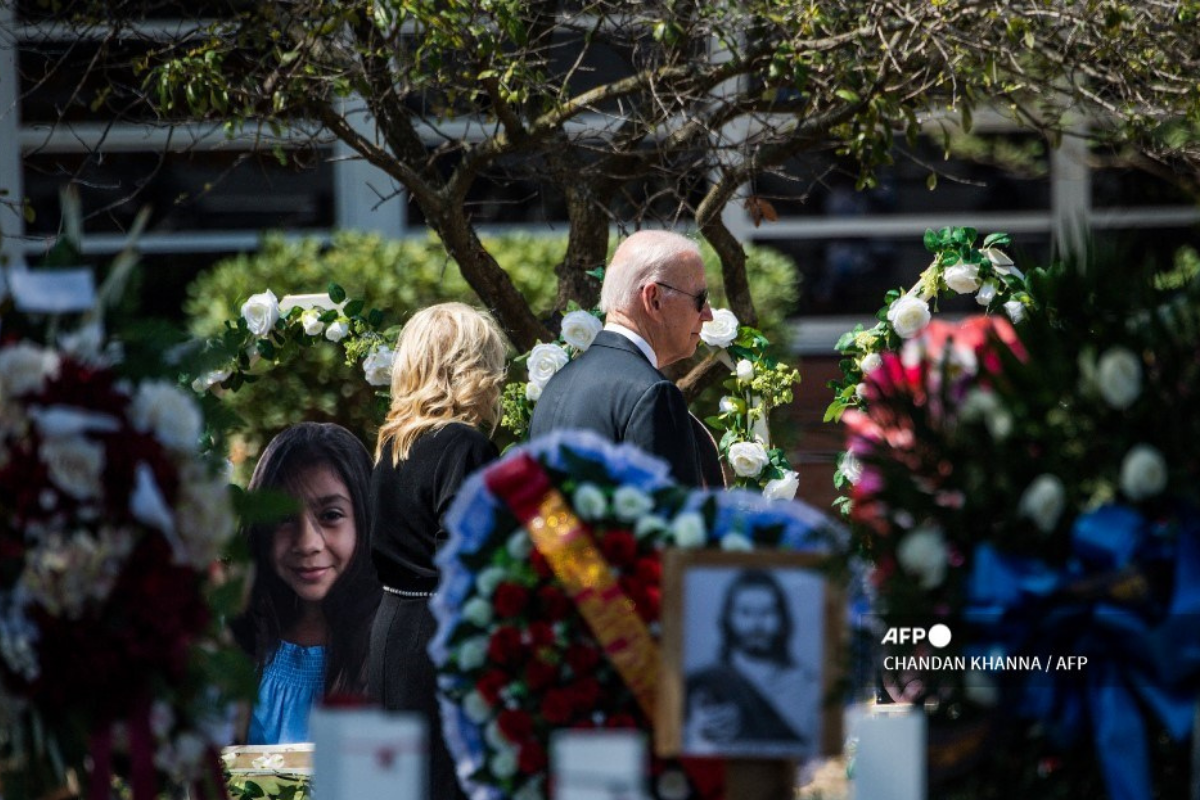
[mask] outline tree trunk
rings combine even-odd
[[[609,219],[605,202],[598,198],[595,186],[587,182],[565,185],[570,225],[567,250],[562,261],[555,269],[559,284],[554,308],[561,312],[572,299],[586,310],[598,305],[601,282],[585,273],[606,265],[609,231]]]

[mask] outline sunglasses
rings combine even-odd
[[[693,294],[682,290],[660,281],[654,282],[662,287],[692,298],[694,302],[696,311],[701,312],[708,301],[708,288],[703,289],[697,294]]]

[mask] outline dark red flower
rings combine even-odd
[[[493,606],[498,615],[509,618],[518,616],[526,607],[529,597],[529,591],[525,587],[509,582],[504,582],[497,587],[493,596]]]
[[[644,588],[635,602],[635,608],[644,621],[651,622],[659,620],[661,613],[661,590],[653,585]]]
[[[530,737],[533,731],[533,720],[528,712],[517,709],[505,709],[498,714],[497,724],[501,732],[511,741],[516,742],[523,741]]]
[[[509,676],[500,670],[492,668],[488,670],[477,682],[475,688],[477,692],[493,705],[498,701],[501,690],[511,682]]]
[[[537,575],[543,579],[549,578],[553,575],[553,571],[549,564],[541,552],[535,548],[532,552],[530,557],[532,565]]]
[[[535,621],[530,623],[527,629],[527,634],[528,642],[535,648],[552,645],[555,640],[555,634],[550,624],[543,621]]]
[[[554,683],[558,677],[558,667],[539,658],[535,658],[526,666],[525,679],[531,689],[536,691],[544,688]]]
[[[504,626],[494,631],[490,638],[488,648],[488,658],[494,662],[504,665],[516,663],[520,658],[523,652],[522,635],[516,628],[509,626]]]
[[[518,761],[518,768],[524,774],[530,775],[539,773],[545,770],[548,764],[547,755],[544,747],[536,741],[530,740],[521,745]]]
[[[553,725],[561,725],[569,721],[574,711],[573,693],[565,689],[559,688],[551,688],[545,694],[540,705],[540,712],[543,719]]]
[[[570,688],[576,707],[585,709],[594,707],[600,696],[600,685],[594,677],[586,676],[576,681]]]
[[[600,548],[610,565],[617,568],[626,568],[632,566],[637,556],[637,543],[632,533],[622,530],[608,532],[600,542]]]
[[[638,559],[635,566],[634,573],[638,580],[644,583],[655,585],[661,584],[662,570],[661,560],[657,557],[646,556]]]
[[[566,595],[559,587],[552,585],[545,585],[538,589],[536,596],[536,607],[539,617],[550,622],[561,621],[567,617],[572,607],[571,602]]]
[[[573,643],[568,648],[564,657],[566,662],[577,675],[587,674],[600,662],[601,652],[594,647],[579,643]]]

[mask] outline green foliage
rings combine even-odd
[[[289,239],[280,234],[267,234],[258,253],[239,255],[221,262],[190,285],[185,309],[192,334],[202,337],[222,336],[240,345],[246,335],[239,308],[250,296],[269,289],[279,296],[327,291],[350,301],[343,312],[379,309],[384,313],[372,325],[379,330],[403,323],[416,309],[451,300],[480,303],[437,238],[388,240],[374,234],[346,231],[336,233],[328,244],[316,239]],[[320,342],[314,347],[311,341],[285,341],[282,348],[265,339],[255,343],[264,359],[294,355],[286,367],[267,371],[253,369],[221,402],[244,421],[231,453],[244,478],[262,447],[274,434],[301,420],[335,421],[353,430],[372,450],[377,427],[386,411],[386,398],[366,382],[354,359],[361,356],[352,340],[346,356],[338,345]],[[541,237],[528,234],[512,234],[485,240],[483,245],[495,256],[533,309],[546,313],[554,306],[557,279],[554,270],[566,250],[565,237]],[[752,294],[763,299],[759,310],[763,330],[777,342],[787,341],[784,322],[798,295],[797,273],[790,259],[765,248],[747,247]],[[706,247],[704,253],[716,306],[724,304],[718,258]]]

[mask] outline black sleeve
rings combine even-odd
[[[690,416],[682,392],[670,381],[661,381],[649,387],[639,398],[630,417],[624,438],[652,454],[664,459],[669,463],[673,477],[680,484],[696,487],[702,484]]]
[[[444,532],[444,517],[466,478],[498,457],[498,449],[483,433],[466,426],[454,425],[453,435],[442,449],[438,459],[435,494],[436,512],[440,527]],[[449,434],[451,430],[447,429],[439,437]]]

